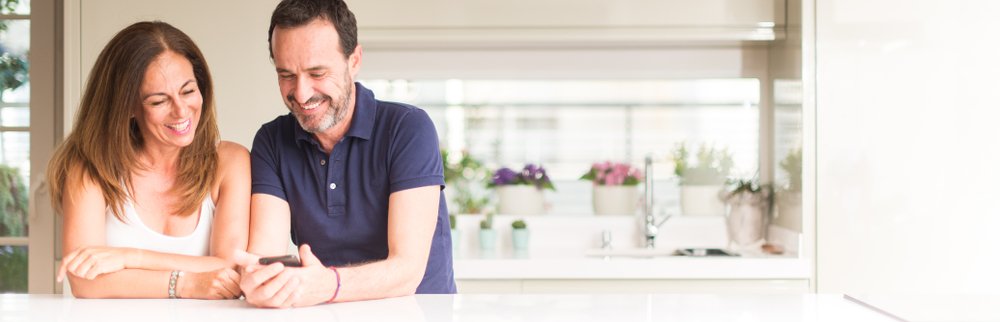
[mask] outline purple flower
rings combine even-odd
[[[496,171],[493,176],[492,181],[493,185],[503,185],[514,184],[517,179],[518,174],[512,170],[508,168],[504,167]]]
[[[498,169],[494,174],[492,180],[488,186],[491,187],[506,185],[533,185],[539,189],[550,189],[554,190],[554,186],[541,165],[527,164],[520,172],[516,172],[506,167]]]

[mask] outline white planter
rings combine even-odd
[[[544,202],[542,190],[538,189],[531,185],[508,185],[497,188],[499,199],[498,213],[502,214],[525,215],[535,215],[544,213]]]
[[[726,223],[727,231],[731,247],[738,248],[745,248],[749,246],[761,244],[765,243],[766,233],[766,229],[768,224],[767,209],[767,202],[761,197],[748,193],[744,193],[732,197],[728,202],[729,206],[727,210],[726,219]]]
[[[637,186],[603,186],[595,185],[593,188],[593,204],[595,215],[634,215],[637,208],[638,198],[638,193]]]
[[[724,214],[725,208],[723,203],[720,198],[720,193],[723,188],[721,185],[680,185],[681,195],[681,214],[688,216],[719,216]]]

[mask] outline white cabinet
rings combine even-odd
[[[700,293],[727,294],[800,294],[809,292],[809,284],[808,279],[736,279],[732,280],[710,279],[567,279],[552,280],[540,279],[517,279],[501,280],[458,280],[458,292],[464,294],[489,293],[527,293],[547,293],[551,294],[564,293]]]

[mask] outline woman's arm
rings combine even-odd
[[[211,251],[212,255],[226,260],[232,268],[233,265],[233,256],[237,250],[243,251],[247,249],[250,224],[250,197],[251,185],[249,152],[246,148],[236,143],[223,141],[219,145],[219,167],[220,177],[217,191],[215,219],[212,230]]]
[[[136,269],[124,269],[115,272],[101,275],[93,279],[87,279],[70,275],[69,279],[74,297],[79,298],[168,298],[168,291],[171,272],[167,271]],[[187,272],[177,279],[176,290],[178,297],[183,298],[208,299],[230,299],[237,298],[241,293],[238,284],[240,275],[230,267],[217,270],[197,273]]]
[[[70,171],[67,177],[65,193],[62,201],[64,220],[64,256],[58,277],[59,281],[69,274],[74,295],[81,297],[165,297],[166,284],[169,279],[159,278],[159,275],[169,276],[169,271],[178,270],[204,273],[198,274],[192,273],[180,287],[192,282],[200,282],[187,288],[192,292],[188,296],[198,298],[216,298],[211,294],[222,293],[219,289],[230,289],[238,280],[238,276],[223,259],[214,257],[189,256],[146,251],[129,248],[106,247],[105,214],[107,206],[100,188],[79,166]],[[219,279],[213,288],[213,279]]]

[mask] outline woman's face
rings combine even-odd
[[[141,106],[134,114],[146,148],[180,148],[192,144],[201,113],[203,99],[195,78],[192,65],[186,58],[175,52],[169,50],[156,57],[146,70],[140,93]]]

